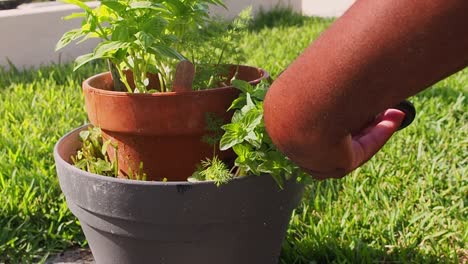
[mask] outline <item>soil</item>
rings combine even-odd
[[[57,255],[53,256],[46,261],[46,264],[95,264],[95,262],[91,252],[88,247],[84,249],[82,248],[73,248],[75,249],[70,249]]]

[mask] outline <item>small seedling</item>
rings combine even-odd
[[[103,141],[101,131],[99,128],[93,127],[92,129],[91,127],[87,130],[81,131],[79,135],[82,142],[82,148],[78,150],[76,155],[71,157],[73,163],[77,168],[93,173],[106,176],[111,176],[115,177],[118,173],[118,162],[111,162],[108,156],[107,150],[109,145],[111,145],[115,148],[115,153],[117,153],[117,146],[113,146],[110,141]]]
[[[201,162],[201,164],[198,168],[189,179],[189,181],[214,181],[217,186],[219,186],[228,182],[233,179],[233,175],[225,163],[215,156],[211,159],[207,159]]]

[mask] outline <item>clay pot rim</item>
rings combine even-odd
[[[94,87],[90,85],[91,82],[95,82],[98,79],[111,73],[108,71],[90,77],[83,82],[82,86],[84,90],[89,90],[95,93],[104,95],[108,96],[121,97],[149,97],[147,98],[156,97],[162,97],[178,95],[181,96],[189,96],[206,94],[215,93],[219,93],[228,90],[237,89],[233,86],[219,87],[208,88],[201,90],[196,90],[180,92],[168,92],[146,93],[133,93],[116,91],[106,90]],[[270,76],[268,72],[262,68],[244,65],[231,65],[234,66],[241,66],[251,68],[258,70],[261,75],[260,77],[251,81],[247,81],[251,84],[258,84],[263,80],[267,80]]]
[[[101,175],[92,173],[79,169],[63,159],[61,155],[60,156],[59,146],[65,143],[69,138],[74,137],[78,140],[78,133],[88,128],[92,124],[87,124],[74,129],[67,133],[58,140],[54,147],[54,156],[57,163],[62,163],[60,164],[69,170],[79,172],[82,176],[92,178],[98,180],[107,181],[117,183],[122,183],[130,185],[136,185],[140,186],[144,185],[149,186],[179,186],[184,185],[191,186],[195,185],[199,186],[204,185],[216,186],[214,181],[202,181],[198,182],[180,181],[169,181],[165,182],[159,181],[147,181],[124,179]],[[252,177],[259,177],[254,175],[245,176],[236,178],[230,181],[241,181],[250,179]]]

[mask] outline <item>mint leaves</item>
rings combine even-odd
[[[280,152],[278,151],[267,134],[263,120],[263,101],[269,86],[267,83],[263,82],[254,87],[246,82],[238,80],[234,80],[232,85],[242,91],[240,95],[232,104],[231,109],[236,109],[230,124],[225,124],[222,128],[225,132],[220,141],[220,146],[221,150],[226,150],[232,148],[238,156],[235,163],[239,170],[236,174],[239,176],[251,174],[257,175],[264,174],[270,174],[275,180],[279,186],[283,186],[284,180],[288,180],[294,178],[301,180],[307,178],[307,175]]]

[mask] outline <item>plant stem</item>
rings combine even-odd
[[[112,77],[114,85],[113,88],[114,91],[119,91],[124,92],[125,90],[124,84],[120,75],[120,71],[118,69],[111,60],[107,60],[109,70],[110,70]]]
[[[120,80],[123,82],[126,87],[128,92],[131,93],[133,92],[130,85],[129,84],[127,80],[126,76],[120,67],[116,66],[117,71],[118,71],[120,76]]]
[[[119,168],[118,153],[118,145],[116,144],[117,145],[113,145],[115,154],[114,161],[115,159],[115,169],[114,167],[115,172],[114,173],[115,177],[118,177],[119,172]]]
[[[157,66],[159,70],[158,77],[160,85],[160,91],[162,92],[166,92],[168,91],[167,82],[168,78],[166,74],[164,64],[162,63],[157,63]]]

